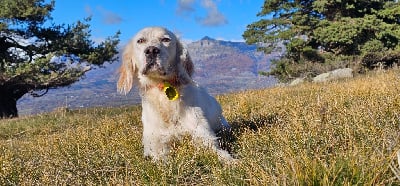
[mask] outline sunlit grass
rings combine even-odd
[[[97,108],[72,111],[64,109],[43,115],[0,121],[0,185],[25,185],[40,184],[49,185],[68,184],[72,185],[89,184],[167,185],[174,184],[193,185],[197,184],[208,185],[347,185],[359,184],[363,185],[400,184],[396,153],[400,148],[400,71],[384,71],[357,78],[328,83],[316,84],[308,83],[293,87],[280,87],[263,90],[257,90],[225,95],[218,97],[228,121],[234,126],[236,139],[233,143],[234,154],[240,160],[231,164],[223,164],[211,150],[196,147],[187,136],[181,141],[173,141],[174,146],[168,161],[156,163],[142,156],[140,106],[121,108]]]

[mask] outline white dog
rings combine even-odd
[[[201,88],[193,81],[191,77],[194,71],[194,66],[188,53],[173,33],[164,28],[158,27],[145,28],[138,32],[124,49],[120,71],[120,75],[117,87],[120,92],[125,94],[129,92],[134,84],[138,84],[142,100],[142,112],[143,134],[144,156],[150,156],[156,160],[164,159],[170,150],[169,141],[174,137],[178,137],[187,134],[191,135],[194,140],[203,144],[215,150],[220,158],[226,160],[232,159],[229,153],[219,147],[216,133],[220,131],[230,130],[230,126],[222,115],[222,111],[219,103],[202,88]]]

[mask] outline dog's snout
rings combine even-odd
[[[146,56],[151,56],[156,55],[160,53],[160,49],[156,47],[152,46],[150,46],[146,48],[144,52],[145,52]]]

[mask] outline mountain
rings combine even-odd
[[[253,45],[247,45],[241,42],[237,42],[221,41],[210,38],[206,36],[202,40],[188,44],[188,49],[191,55],[193,60],[196,64],[198,75],[203,76],[209,74],[204,70],[211,69],[217,70],[217,72],[227,73],[227,75],[233,75],[237,76],[245,72],[249,72],[256,75],[258,71],[260,66],[264,66],[266,70],[269,65],[267,64],[268,60],[266,56],[260,53],[256,53],[256,47]],[[258,64],[264,62],[264,65],[260,65]]]
[[[270,87],[277,82],[272,78],[258,75],[258,71],[268,71],[270,66],[270,61],[280,56],[280,53],[274,53],[267,55],[257,51],[255,45],[248,45],[243,42],[235,42],[218,40],[205,36],[201,40],[186,44],[188,50],[195,65],[195,69],[194,80],[207,89],[210,93],[214,95],[250,89],[256,89]],[[20,99],[17,106],[19,110],[20,115],[27,115],[50,111],[60,107],[76,108],[95,107],[99,106],[104,107],[118,106],[136,104],[140,103],[140,98],[136,88],[127,95],[121,95],[116,92],[116,84],[118,77],[117,72],[121,62],[116,62],[111,64],[106,64],[103,68],[99,68],[88,72],[85,78],[78,82],[68,87],[50,90],[44,97],[32,98],[29,94]]]
[[[187,47],[192,58],[195,64],[195,74],[194,79],[207,88],[210,93],[215,94],[219,94],[229,92],[233,92],[248,89],[255,89],[267,87],[272,85],[275,83],[274,79],[258,75],[258,71],[268,71],[270,66],[271,59],[277,58],[282,54],[278,53],[273,53],[269,55],[265,55],[264,53],[258,52],[255,45],[248,45],[243,42],[235,42],[218,40],[205,36],[201,40],[187,44]]]

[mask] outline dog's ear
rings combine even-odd
[[[133,53],[134,49],[133,46],[133,42],[130,42],[125,48],[123,52],[122,59],[122,63],[119,70],[119,75],[120,73],[119,79],[117,85],[118,92],[123,93],[121,94],[126,94],[131,90],[133,85],[137,78],[137,70],[136,65],[133,58]]]
[[[182,66],[183,66],[189,76],[192,77],[192,76],[194,72],[194,65],[187,49],[178,41],[177,44],[177,49],[178,61],[179,59]]]

